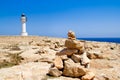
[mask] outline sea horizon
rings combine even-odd
[[[90,38],[78,38],[76,39],[83,40],[92,41],[105,42],[109,42],[116,43],[120,43],[120,38],[118,37],[110,37],[112,38],[108,37],[104,38],[106,37],[103,38],[99,37],[96,38],[92,37],[94,38],[90,37],[92,38],[88,37]]]

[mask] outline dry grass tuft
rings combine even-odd
[[[4,60],[4,61],[0,63],[0,68],[12,67],[13,66],[18,65],[22,62],[20,61],[24,59],[20,56],[18,55],[21,53],[16,53],[18,54],[9,54],[5,57],[10,57],[10,61],[8,61]]]

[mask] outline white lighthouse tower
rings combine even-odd
[[[28,36],[28,33],[26,31],[26,23],[27,19],[24,13],[21,15],[22,28],[22,31],[21,36]]]

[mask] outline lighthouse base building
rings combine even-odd
[[[28,33],[27,32],[23,32],[22,31],[21,36],[28,36]]]

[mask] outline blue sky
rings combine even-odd
[[[21,31],[21,24],[20,17],[22,13],[25,13],[28,19],[27,24],[27,32],[31,35],[49,36],[56,37],[66,37],[69,30],[73,30],[76,34],[77,37],[120,37],[120,0],[0,0],[0,35],[20,35]]]

